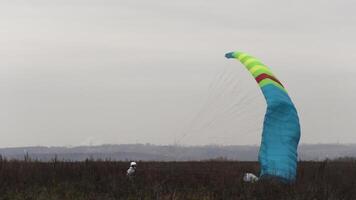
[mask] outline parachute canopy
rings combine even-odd
[[[267,66],[257,59],[243,52],[230,52],[225,55],[226,58],[234,58],[240,61],[252,75],[258,83],[267,102],[267,108],[264,120],[262,137],[258,160],[261,168],[260,177],[265,178],[271,177],[279,179],[286,182],[291,182],[295,180],[297,167],[297,149],[300,137],[300,126],[297,111],[292,101],[282,83],[278,80]]]

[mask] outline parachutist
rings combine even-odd
[[[136,166],[137,166],[136,162],[131,162],[130,165],[129,169],[127,171],[127,176],[131,179],[135,176],[136,170]]]

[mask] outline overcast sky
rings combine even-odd
[[[0,0],[0,147],[37,145],[58,146],[98,144],[139,143],[200,145],[209,144],[259,144],[265,105],[264,99],[257,85],[245,69],[236,61],[224,59],[224,54],[229,51],[240,50],[247,52],[263,60],[286,86],[299,111],[302,128],[301,143],[356,143],[356,83],[353,79],[356,75],[356,17],[355,13],[356,1],[336,0],[302,0],[296,1],[274,0],[265,1],[255,0],[244,1],[234,0],[181,0],[177,1],[159,0],[142,1],[130,0]]]

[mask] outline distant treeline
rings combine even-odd
[[[95,160],[111,160],[124,161],[133,160],[156,161],[180,161],[201,160],[218,159],[246,161],[257,161],[259,146],[220,146],[216,145],[198,146],[188,146],[168,145],[164,146],[148,144],[123,144],[121,145],[80,146],[78,147],[32,147],[4,148],[0,149],[0,155],[9,159],[23,160],[26,155],[33,160],[50,161],[55,157],[59,160],[78,161],[83,161],[89,158]],[[299,150],[299,160],[314,160],[319,161],[329,159],[329,160],[341,158],[344,159],[349,159],[356,156],[356,145],[326,144],[317,144],[313,145],[300,145]]]

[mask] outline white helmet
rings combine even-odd
[[[130,165],[132,167],[136,167],[137,163],[136,165],[136,162],[131,162]]]

